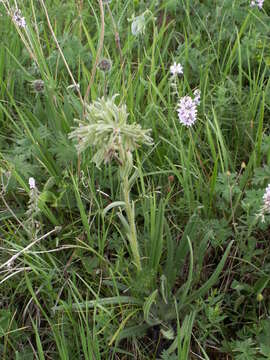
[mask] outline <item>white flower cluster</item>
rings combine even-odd
[[[261,220],[264,224],[265,220],[265,214],[270,214],[270,183],[269,183],[265,190],[265,192],[262,198],[263,202],[263,205],[260,211],[257,215],[258,218],[261,218]]]
[[[268,184],[268,185],[263,196],[264,208],[265,211],[270,213],[270,184]]]
[[[252,0],[250,4],[251,7],[255,7],[256,6],[260,9],[262,9],[264,1],[265,0]]]
[[[183,66],[179,63],[174,62],[174,64],[170,66],[170,71],[173,77],[177,76],[175,75],[179,75],[183,74]]]
[[[26,23],[25,19],[22,15],[20,10],[19,9],[15,9],[12,14],[12,19],[15,24],[19,27],[24,28],[26,28]]]

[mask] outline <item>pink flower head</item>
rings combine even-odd
[[[185,96],[181,98],[180,99],[178,103],[178,108],[177,110],[180,123],[188,127],[192,126],[196,121],[197,117],[197,105],[195,101],[189,96]]]

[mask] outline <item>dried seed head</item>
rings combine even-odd
[[[104,72],[108,72],[110,71],[112,66],[112,62],[108,59],[104,58],[99,62],[98,67],[99,69]]]
[[[44,88],[44,84],[43,80],[39,79],[35,80],[32,83],[32,85],[35,91],[38,92],[43,92]]]

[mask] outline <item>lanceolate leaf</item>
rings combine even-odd
[[[215,271],[204,285],[196,291],[195,291],[188,297],[187,302],[186,304],[180,304],[179,309],[180,309],[188,303],[190,303],[196,299],[197,299],[204,296],[216,283],[218,281],[219,277],[220,274],[223,269],[229,254],[233,243],[233,241],[231,241],[228,246],[222,258]]]

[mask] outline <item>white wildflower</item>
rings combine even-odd
[[[19,27],[24,28],[26,28],[26,23],[25,19],[22,15],[20,10],[16,8],[12,13],[12,19],[15,24]]]
[[[270,213],[270,184],[268,184],[268,185],[263,196],[264,206],[263,206],[265,211],[269,213]]]
[[[199,105],[200,104],[200,100],[201,92],[199,89],[196,89],[194,92],[194,101],[196,105]]]
[[[261,218],[261,222],[264,223],[265,221],[265,215],[266,213],[270,214],[270,183],[269,183],[265,190],[265,192],[263,196],[263,205],[260,210],[256,217],[259,218]]]
[[[251,7],[255,7],[256,6],[260,9],[264,8],[263,7],[264,0],[252,0],[250,4]]]
[[[35,184],[35,179],[32,177],[30,177],[29,180],[29,185],[30,189],[35,189],[36,185]]]
[[[173,76],[179,75],[183,74],[183,66],[179,63],[174,62],[174,64],[170,66],[170,71]]]

